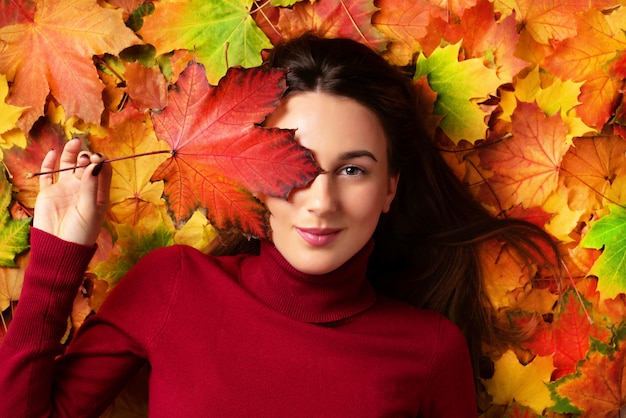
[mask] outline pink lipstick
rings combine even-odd
[[[339,233],[343,230],[338,228],[295,228],[300,235],[309,245],[314,246],[324,246],[329,244],[339,237]]]

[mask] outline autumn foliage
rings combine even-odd
[[[495,216],[525,219],[544,228],[559,243],[563,276],[558,279],[539,266],[530,271],[521,267],[518,257],[497,241],[484,244],[485,291],[503,323],[511,327],[535,327],[531,337],[506,351],[487,348],[491,366],[482,372],[480,405],[484,417],[616,417],[626,406],[626,206],[626,9],[624,1],[531,0],[270,0],[266,1],[180,0],[1,0],[0,5],[0,155],[5,169],[0,171],[0,338],[8,327],[19,296],[28,253],[28,226],[39,183],[26,175],[37,172],[44,154],[73,137],[113,160],[112,206],[72,317],[73,330],[101,304],[107,292],[141,256],[157,247],[183,242],[206,252],[218,244],[217,229],[238,228],[251,235],[266,236],[266,210],[254,196],[260,192],[285,197],[291,188],[307,184],[319,171],[311,156],[293,140],[292,131],[262,128],[261,122],[276,107],[285,87],[283,71],[258,68],[274,43],[313,30],[327,37],[344,36],[365,43],[414,77],[423,124],[456,174]],[[131,397],[117,403],[107,416],[125,416],[142,409],[141,402]]]

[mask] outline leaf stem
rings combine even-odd
[[[173,151],[169,150],[157,150],[159,151],[154,151],[126,156],[103,160],[102,163],[109,163],[138,157],[154,155],[168,153],[173,155]],[[29,179],[35,177],[43,175],[51,174],[88,167],[88,163],[87,165],[78,165],[64,168],[41,172],[31,173],[26,173],[25,177]]]

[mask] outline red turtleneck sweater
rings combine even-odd
[[[473,380],[464,339],[456,327],[438,314],[417,309],[374,293],[365,277],[366,262],[372,248],[371,243],[337,271],[321,276],[305,275],[293,269],[270,243],[263,243],[260,256],[210,257],[184,245],[159,249],[144,257],[111,293],[97,314],[86,321],[62,357],[60,341],[72,303],[93,249],[64,242],[33,229],[31,259],[17,312],[0,348],[0,410],[4,416],[27,417],[43,416],[96,417],[112,400],[121,388],[144,364],[149,364],[149,412],[152,417],[453,417],[476,417]]]

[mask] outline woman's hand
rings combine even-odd
[[[40,179],[40,191],[37,197],[35,208],[33,226],[67,241],[85,245],[94,245],[100,231],[109,202],[109,195],[111,180],[111,169],[110,164],[100,164],[105,158],[101,155],[81,150],[81,140],[73,139],[66,144],[61,154],[60,161],[60,168],[79,166],[87,166],[82,168],[60,172],[56,184],[54,180],[54,174],[41,174]],[[54,170],[58,155],[58,151],[52,150],[44,158],[41,168],[42,172]]]

